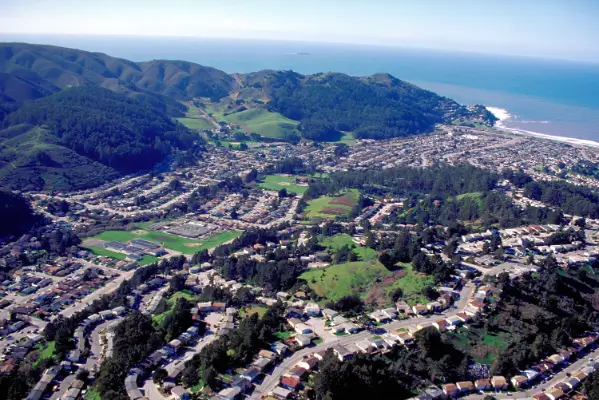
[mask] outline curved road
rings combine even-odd
[[[344,336],[333,342],[322,343],[314,347],[306,348],[294,353],[291,357],[287,358],[274,369],[255,390],[250,399],[259,399],[261,395],[269,393],[277,387],[283,374],[299,362],[306,355],[333,347],[338,344],[343,345],[359,341],[373,335],[369,331],[364,331],[357,334]],[[464,310],[475,288],[476,287],[469,282],[462,290],[460,294],[460,299],[457,306],[453,307],[437,317],[426,317],[412,318],[393,322],[379,326],[389,331],[396,330],[400,328],[419,324],[425,322],[430,322],[435,319],[450,317]]]

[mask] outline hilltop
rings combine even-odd
[[[59,47],[21,43],[2,43],[0,47],[0,120],[5,131],[0,131],[0,185],[16,189],[68,189],[95,186],[120,175],[147,169],[176,151],[185,150],[202,140],[197,130],[226,126],[225,132],[261,140],[270,139],[296,142],[302,139],[333,142],[346,138],[384,139],[432,132],[437,123],[462,123],[466,121],[492,125],[496,119],[483,107],[467,107],[384,73],[360,78],[338,73],[304,75],[290,71],[262,71],[246,74],[228,74],[217,69],[183,61],[155,60],[144,62],[134,62],[97,53]],[[188,130],[177,122],[175,118],[187,126]]]

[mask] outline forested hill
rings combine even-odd
[[[267,106],[270,110],[278,112],[291,119],[300,121],[299,129],[305,138],[316,140],[330,140],[343,131],[353,131],[356,138],[383,139],[421,133],[431,132],[436,123],[449,123],[460,118],[465,118],[490,125],[495,122],[496,118],[481,106],[467,108],[450,99],[440,96],[398,79],[388,74],[377,74],[366,77],[354,77],[338,73],[303,75],[290,71],[263,71],[240,76],[243,87],[240,91],[241,96],[261,96],[268,99]]]
[[[153,61],[138,63],[102,54],[54,46],[38,45],[23,43],[0,43],[0,95],[17,102],[34,99],[74,86],[98,86],[117,91],[130,91],[137,92],[147,90],[157,94],[169,96],[176,99],[185,99],[195,97],[204,97],[216,100],[228,94],[233,89],[234,79],[222,71],[192,63],[180,61]]]
[[[50,96],[26,103],[17,110],[5,117],[3,124],[5,129],[0,132],[0,183],[13,189],[62,189],[88,187],[100,184],[123,173],[129,173],[150,168],[177,149],[187,149],[196,143],[200,138],[166,115],[163,110],[154,106],[154,100],[142,97],[134,98],[97,87],[75,87]]]

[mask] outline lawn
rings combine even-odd
[[[141,266],[143,266],[151,264],[155,262],[159,261],[159,258],[149,255],[144,255],[141,260],[137,261],[137,265],[138,264]]]
[[[341,132],[342,134],[341,138],[339,140],[329,143],[340,143],[345,144],[349,146],[354,145],[356,142],[353,132]]]
[[[364,297],[372,285],[376,283],[377,279],[381,279],[391,273],[377,261],[361,261],[334,265],[323,269],[312,269],[301,274],[300,278],[305,280],[313,291],[314,290],[318,296],[328,299],[335,300],[347,295],[358,294]]]
[[[351,236],[344,234],[338,234],[331,237],[327,237],[319,243],[321,245],[325,247],[334,252],[346,245],[353,249],[354,254],[358,255],[361,261],[369,261],[377,259],[377,252],[371,248],[363,247],[356,245]]]
[[[194,130],[210,130],[215,128],[215,125],[210,122],[205,118],[201,117],[184,117],[182,118],[176,118],[177,120],[188,128]]]
[[[108,250],[101,247],[93,246],[88,246],[87,249],[91,251],[96,255],[101,256],[111,257],[115,259],[122,260],[126,259],[126,255],[122,253],[119,253]]]
[[[252,315],[252,314],[257,313],[260,318],[267,312],[268,308],[264,306],[259,305],[255,305],[253,306],[248,306],[241,308],[239,314],[241,318]]]
[[[294,332],[286,331],[284,332],[278,332],[274,333],[274,336],[281,340],[287,339],[294,335],[295,334]]]
[[[55,342],[53,341],[47,341],[44,346],[40,347],[39,350],[41,350],[38,358],[33,364],[34,367],[38,365],[41,360],[48,359],[54,359],[55,357]]]
[[[177,292],[172,295],[167,301],[167,304],[172,307],[176,302],[178,298],[184,298],[189,301],[192,302],[196,302],[198,301],[198,297],[194,295],[190,292],[186,290],[178,292]]]
[[[392,289],[397,287],[401,288],[404,294],[404,298],[408,298],[411,296],[417,296],[421,294],[426,287],[434,284],[434,277],[414,271],[411,264],[401,264],[402,271],[405,271],[405,275],[400,279],[396,280],[392,286]]]
[[[467,198],[475,202],[480,206],[484,205],[483,204],[482,197],[481,198],[482,194],[481,192],[469,192],[471,193],[466,193],[456,196],[456,199],[459,201]]]
[[[194,254],[200,250],[212,248],[220,245],[239,236],[242,233],[238,231],[226,231],[222,232],[203,240],[198,240],[190,239],[162,232],[141,230],[135,230],[131,231],[105,231],[93,237],[94,239],[98,239],[106,241],[111,241],[126,242],[136,238],[142,238],[153,242],[162,244],[165,248],[185,254]]]
[[[88,389],[84,396],[85,400],[102,400],[102,398],[99,392],[94,388],[88,388]]]
[[[308,204],[306,208],[306,216],[310,219],[331,219],[338,215],[348,215],[351,210],[358,200],[359,195],[359,191],[354,189],[349,190],[333,197],[331,196],[321,196],[315,199],[308,201]]]
[[[258,108],[254,108],[239,112],[233,113],[222,117],[225,121],[240,124],[247,133],[255,132],[265,137],[274,138],[282,138],[291,134],[295,134],[299,136],[299,132],[297,129],[298,122],[285,117],[281,114]]]
[[[271,190],[278,191],[284,188],[289,192],[294,193],[301,195],[307,190],[308,186],[302,186],[295,184],[295,176],[275,175],[267,175],[264,179],[259,185],[262,188],[266,190]]]
[[[368,261],[363,261],[338,264],[322,269],[314,269],[307,271],[300,275],[317,295],[328,300],[335,300],[347,295],[358,294],[365,302],[385,305],[390,302],[390,292],[395,288],[400,287],[404,292],[404,299],[410,303],[427,302],[425,298],[421,296],[421,292],[428,286],[434,284],[434,277],[414,272],[410,264],[403,264],[401,269],[394,271],[389,271],[375,259]]]

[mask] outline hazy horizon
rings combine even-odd
[[[445,1],[386,1],[330,0],[326,1],[306,0],[285,2],[270,0],[257,0],[249,2],[239,0],[203,1],[173,0],[167,3],[153,0],[147,0],[142,3],[130,0],[91,0],[84,2],[69,0],[0,0],[0,33],[8,35],[78,35],[209,38],[265,40],[382,46],[408,48],[592,62],[599,63],[599,23],[599,2],[590,0],[552,1],[533,0],[520,2],[514,0],[481,2],[471,0]]]

